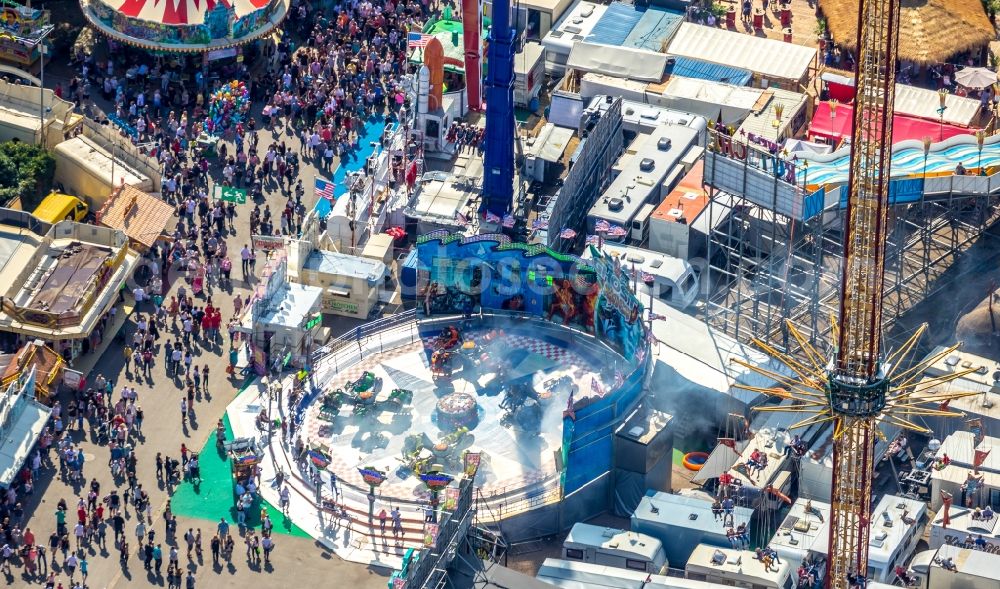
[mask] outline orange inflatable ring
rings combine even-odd
[[[685,468],[692,471],[701,471],[709,456],[709,454],[705,452],[689,452],[683,456],[682,463]]]

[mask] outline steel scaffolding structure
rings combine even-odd
[[[708,166],[705,181],[710,188],[713,205],[707,210],[707,284],[706,316],[711,326],[745,343],[753,338],[765,340],[793,353],[800,347],[790,335],[785,321],[790,321],[816,348],[831,349],[831,319],[837,315],[839,305],[845,211],[839,207],[837,194],[823,212],[803,221],[775,211],[780,207],[760,205],[761,199],[717,190],[711,174],[718,166]],[[939,280],[988,227],[1000,219],[1000,178],[996,191],[983,190],[972,195],[954,187],[939,192],[922,194],[917,201],[890,207],[887,228],[883,308],[883,330],[888,335],[899,316],[947,285]],[[723,153],[711,152],[705,158],[724,158]],[[776,185],[785,181],[771,177]],[[900,341],[889,340],[890,347]]]

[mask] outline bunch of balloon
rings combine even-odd
[[[208,113],[205,123],[205,127],[209,134],[217,136],[233,125],[240,123],[250,107],[250,98],[248,90],[244,82],[234,80],[222,86],[211,94],[208,104]]]

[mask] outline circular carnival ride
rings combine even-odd
[[[616,426],[638,403],[651,366],[651,350],[641,306],[631,290],[632,278],[620,262],[595,251],[591,261],[536,247],[510,244],[504,235],[484,235],[468,238],[433,234],[418,239],[418,252],[433,269],[427,287],[417,294],[418,311],[363,326],[356,335],[330,344],[324,355],[312,358],[307,385],[292,388],[287,415],[297,423],[294,448],[272,442],[272,451],[285,454],[292,465],[291,452],[301,453],[317,468],[336,476],[339,490],[335,501],[373,504],[372,496],[394,505],[434,500],[432,481],[474,473],[482,495],[498,502],[528,496],[555,502],[599,479],[614,466],[612,435]],[[454,273],[432,259],[438,255],[448,260],[475,259],[486,265]],[[498,270],[504,279],[490,288],[477,288]],[[551,267],[544,275],[537,270],[543,262]]]
[[[273,31],[286,18],[290,5],[289,0],[80,0],[83,13],[92,26],[113,40],[150,50],[172,52],[205,52],[233,48],[257,39]]]
[[[302,425],[304,441],[311,450],[330,457],[329,469],[343,482],[365,488],[358,472],[359,465],[387,472],[387,482],[379,488],[381,495],[411,501],[427,492],[419,477],[430,471],[463,472],[470,453],[482,456],[479,479],[485,487],[514,489],[559,479],[554,453],[562,443],[564,408],[615,391],[614,369],[603,371],[597,367],[627,366],[627,361],[583,334],[537,318],[524,317],[514,325],[509,316],[485,317],[453,323],[421,322],[419,338],[400,347],[371,355],[327,377],[321,363],[316,381],[332,383],[304,407]]]

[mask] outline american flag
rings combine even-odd
[[[646,283],[655,281],[655,276],[649,273],[640,270],[640,274],[639,278],[642,282]]]
[[[607,232],[609,237],[621,237],[627,235],[627,230],[620,226],[616,225],[611,225]]]
[[[565,239],[572,239],[576,237],[577,233],[573,229],[569,228],[565,228],[560,231],[559,237]]]
[[[596,246],[600,245],[600,237],[596,235],[588,235],[586,238],[586,245],[591,245]]]
[[[461,211],[456,211],[455,218],[459,225],[466,226],[470,223],[468,219]]]
[[[487,211],[485,214],[485,221],[489,223],[501,223],[501,218],[497,215],[491,212]]]
[[[407,36],[407,42],[408,48],[425,48],[430,40],[433,38],[433,35],[415,32],[410,32]]]
[[[575,391],[571,389],[567,403],[567,407],[563,412],[563,418],[569,418],[574,422],[576,418],[574,405],[575,405],[574,392]]]
[[[603,397],[605,393],[604,389],[600,383],[596,378],[597,377],[592,377],[591,387],[591,391],[601,397]]]
[[[503,227],[508,228],[513,228],[515,224],[515,217],[511,214],[507,214],[502,218],[502,223]]]
[[[644,362],[647,348],[646,346],[640,346],[636,351],[635,356],[635,360],[636,364],[640,365]]]
[[[334,200],[334,190],[335,186],[333,182],[320,177],[315,178],[315,194],[317,198],[324,198],[328,200]]]
[[[548,220],[536,219],[532,224],[532,230],[541,230],[548,229]]]
[[[660,320],[665,320],[666,316],[661,314],[655,313],[651,311],[650,311],[648,319],[651,321]]]
[[[600,219],[595,224],[595,232],[599,233],[604,232],[609,232],[611,225],[607,220]]]

